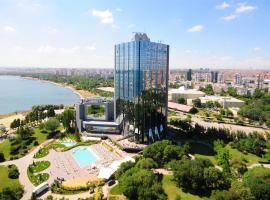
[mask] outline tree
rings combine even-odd
[[[10,127],[10,128],[15,129],[13,128],[18,128],[21,124],[21,120],[19,119],[15,119],[11,122]]]
[[[67,109],[63,112],[62,116],[62,120],[61,118],[64,127],[68,130],[70,130],[73,126],[74,123],[75,125],[75,115],[74,110],[68,109]]]
[[[251,192],[255,197],[255,198],[259,200],[263,200],[270,199],[270,185],[269,181],[270,173],[270,169],[261,167],[256,167],[254,168],[249,170],[244,174],[244,178],[243,181],[245,186],[250,188]]]
[[[164,150],[164,155],[163,157],[165,162],[168,162],[172,160],[178,160],[182,158],[185,154],[185,153],[181,147],[180,146],[172,145],[168,145]]]
[[[31,138],[31,137],[34,133],[33,129],[32,128],[20,126],[17,130],[16,132],[17,136],[18,134],[22,140],[27,140]]]
[[[229,163],[231,156],[231,154],[230,154],[228,149],[224,148],[220,148],[217,152],[217,158],[218,164],[222,166],[223,167],[223,171],[226,172],[230,173],[230,167]]]
[[[47,113],[47,117],[54,117],[55,116],[55,112],[53,107],[52,106],[48,108]]]
[[[165,200],[166,196],[162,188],[161,180],[158,175],[149,170],[141,169],[135,167],[128,170],[120,177],[119,182],[119,186],[123,192],[123,193],[128,199],[133,200],[156,199]]]
[[[115,174],[116,178],[118,178],[123,174],[129,169],[133,168],[135,165],[135,163],[130,161],[122,163],[118,169]]]
[[[44,125],[46,130],[50,131],[52,133],[56,131],[57,129],[58,127],[59,129],[60,124],[59,120],[55,118],[51,118],[47,120]]]
[[[185,98],[181,97],[176,101],[180,104],[186,104],[186,102]]]
[[[4,162],[5,161],[5,157],[3,153],[1,151],[0,154],[0,162]]]
[[[226,190],[216,190],[212,192],[210,199],[215,200],[255,200],[255,198],[248,187],[243,186],[243,185],[241,182],[237,181],[235,182],[233,182],[231,187],[228,191]]]
[[[164,150],[167,146],[172,144],[171,142],[167,140],[162,140],[164,141],[158,141],[153,144],[150,145],[146,147],[143,151],[143,156],[146,158],[151,158],[156,162],[157,162],[159,166],[162,166],[164,163],[163,156],[164,158]]]
[[[142,169],[150,169],[157,168],[158,166],[158,164],[151,158],[143,158],[141,159],[137,162],[135,166]]]
[[[237,89],[232,87],[229,87],[227,91],[230,96],[237,97]]]
[[[209,190],[224,190],[229,188],[230,186],[230,181],[226,175],[219,170],[214,167],[204,168],[204,177],[206,185]]]
[[[206,185],[206,180],[204,176],[204,169],[207,168],[212,167],[213,165],[210,160],[201,159],[198,159],[194,160],[188,160],[174,161],[176,162],[170,164],[173,170],[174,175],[174,179],[175,179],[178,186],[182,187],[184,191],[186,191],[197,194],[205,194],[209,193],[210,188]]]
[[[202,106],[201,100],[198,98],[193,100],[192,99],[193,106],[198,107],[196,108],[201,108]]]
[[[0,194],[0,199],[3,200],[17,200],[21,199],[21,198],[23,195],[24,191],[22,187],[20,186],[16,187],[10,188],[4,188]]]
[[[245,161],[244,163],[243,159],[239,158],[233,158],[235,159],[231,160],[230,164],[232,169],[233,169],[237,176],[242,177],[245,172],[247,171],[247,167]]]
[[[17,169],[16,165],[10,165],[8,171],[8,177],[12,179],[15,179],[19,178],[20,173],[19,172],[18,167]]]
[[[201,89],[201,91],[205,92],[207,95],[214,95],[214,93],[212,85],[208,84],[206,87]]]
[[[198,109],[194,107],[192,107],[189,112],[189,113],[194,114],[198,113]]]

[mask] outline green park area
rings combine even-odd
[[[29,180],[36,186],[48,180],[49,178],[49,174],[47,173],[38,173],[43,171],[48,168],[49,168],[50,164],[50,162],[48,161],[38,161],[33,163],[28,167],[27,172]]]
[[[34,147],[44,142],[47,138],[47,133],[38,128],[34,128],[33,131],[32,135],[28,138],[24,140],[20,140],[15,138],[13,139],[6,140],[1,143],[0,144],[0,152],[2,152],[3,153],[6,160],[15,159],[21,158],[22,157],[32,150]]]
[[[20,187],[20,184],[18,178],[15,179],[9,178],[9,168],[6,166],[0,166],[0,178],[1,182],[0,187],[0,193],[3,189],[4,188],[8,188],[6,187],[13,188]]]
[[[174,200],[178,198],[180,198],[182,200],[200,200],[201,198],[199,196],[188,193],[183,192],[181,188],[177,187],[177,186],[174,180],[172,175],[164,175],[162,181],[162,186],[164,191],[167,195],[168,200]]]

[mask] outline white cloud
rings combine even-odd
[[[224,2],[221,4],[216,6],[216,9],[223,10],[230,7],[230,4],[226,2]]]
[[[243,3],[239,4],[240,5],[236,8],[235,12],[238,13],[246,13],[254,11],[257,7],[249,5],[246,3]]]
[[[59,32],[58,29],[57,29],[53,27],[48,27],[47,30],[48,33],[51,34],[55,34]]]
[[[39,47],[38,50],[39,53],[51,53],[56,51],[56,48],[53,47],[49,45],[43,45]]]
[[[137,25],[133,24],[130,24],[129,23],[128,28],[133,28]]]
[[[86,46],[86,49],[92,51],[96,50],[96,47],[93,45],[89,46]]]
[[[17,30],[15,28],[7,25],[3,27],[3,31],[8,32],[14,32]]]
[[[223,19],[221,20],[228,21],[232,21],[236,19],[237,19],[238,16],[234,14],[229,15],[221,18]]]
[[[122,12],[124,10],[122,9],[118,7],[119,8],[114,9],[118,12]]]
[[[187,32],[201,32],[204,28],[204,26],[202,25],[196,25],[192,27],[187,30]]]
[[[255,47],[254,49],[253,47],[253,51],[258,52],[262,50],[263,49],[259,47]]]
[[[119,30],[120,28],[120,26],[114,24],[113,23],[111,27],[114,29]]]
[[[184,51],[186,52],[185,53],[189,54],[193,52],[192,51],[188,49]]]
[[[93,9],[92,12],[92,16],[99,18],[101,23],[104,24],[113,24],[114,21],[113,16],[110,10],[109,9],[105,10],[97,10]]]
[[[25,49],[23,47],[19,46],[15,46],[14,50],[15,48],[15,51],[23,51]]]

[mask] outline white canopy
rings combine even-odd
[[[130,161],[135,162],[135,160],[129,156],[125,157],[125,158],[121,160],[115,161],[108,167],[104,167],[100,168],[99,174],[98,177],[99,178],[109,179],[115,172],[120,166],[122,163]]]

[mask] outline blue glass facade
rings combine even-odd
[[[147,141],[151,142],[159,138],[160,134],[164,135],[166,131],[167,115],[168,78],[169,58],[169,46],[161,43],[155,43],[150,41],[146,34],[136,34],[133,41],[116,45],[115,46],[115,119],[121,126],[123,135],[134,134],[135,136],[135,140],[142,143]],[[154,133],[151,135],[152,129]]]

